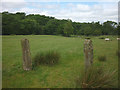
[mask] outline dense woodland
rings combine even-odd
[[[100,22],[83,23],[77,22],[72,22],[70,19],[66,20],[64,19],[60,20],[53,17],[45,16],[46,15],[32,14],[27,15],[23,12],[11,13],[7,12],[3,12],[1,13],[2,15],[2,34],[5,35],[32,35],[30,34],[37,35],[61,35],[65,36],[78,35],[87,35],[85,36],[94,35],[116,35],[118,34],[118,30],[120,29],[119,25],[115,22],[111,21],[107,21],[101,24],[100,23]]]

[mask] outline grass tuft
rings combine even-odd
[[[92,39],[89,37],[85,37],[85,39]]]
[[[106,39],[104,37],[100,37],[99,39]]]
[[[107,59],[105,55],[101,55],[103,56],[98,56],[98,60],[101,61],[106,61]]]
[[[44,65],[53,65],[57,64],[60,58],[60,54],[57,52],[53,51],[49,51],[45,53],[37,53],[33,59],[33,67],[43,64]]]
[[[115,71],[106,71],[102,68],[104,67],[96,67],[98,68],[94,67],[92,67],[88,69],[87,72],[84,72],[81,77],[77,78],[76,83],[76,88],[110,88],[116,86],[114,85],[115,81],[114,74],[117,72]]]
[[[120,57],[120,50],[117,50],[116,53],[117,56]]]

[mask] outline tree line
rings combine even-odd
[[[111,21],[107,21],[101,24],[100,24],[99,20],[98,22],[84,23],[77,22],[73,22],[69,19],[65,20],[66,19],[59,20],[61,19],[56,19],[56,18],[43,15],[35,14],[31,14],[27,15],[23,12],[11,13],[7,12],[3,12],[1,13],[2,15],[2,34],[5,35],[32,35],[30,34],[37,35],[61,35],[69,37],[69,36],[74,35],[87,35],[85,36],[94,35],[117,35],[119,30],[119,25],[115,22]]]

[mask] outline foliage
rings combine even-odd
[[[98,36],[96,35],[101,35],[102,33],[103,32],[99,29],[95,29],[97,30],[94,30],[93,35]]]
[[[116,26],[117,28],[117,23],[116,22],[108,21],[106,22],[104,22],[103,25],[103,35],[111,35],[116,33],[117,34],[116,28],[117,30]]]
[[[60,54],[57,52],[53,51],[49,51],[45,53],[37,53],[34,58],[33,61],[34,59],[33,63],[33,67],[37,66],[41,64],[46,65],[53,65],[57,64],[60,58]]]
[[[62,35],[66,36],[75,35],[87,35],[85,36],[94,35],[94,36],[101,35],[117,35],[119,32],[119,27],[116,22],[111,21],[107,21],[101,24],[100,23],[100,22],[82,23],[77,22],[73,22],[70,20],[63,20],[65,19],[60,20],[56,19],[56,18],[43,15],[39,15],[39,14],[36,15],[32,14],[26,15],[25,13],[19,12],[15,13],[15,14],[7,12],[2,12],[2,34],[5,35],[9,35],[13,34],[18,35],[28,35],[32,34],[39,35]]]
[[[55,35],[57,31],[59,23],[58,21],[53,19],[54,20],[49,20],[45,26],[44,30],[44,34],[49,35]]]
[[[90,37],[86,37],[85,39],[92,39]]]
[[[21,32],[19,33],[25,35],[30,34],[37,34],[38,32],[36,31],[40,30],[39,25],[36,21],[37,20],[31,19],[25,19],[21,21],[21,28],[20,26]]]
[[[117,56],[120,57],[120,50],[117,50],[116,53]]]
[[[106,56],[104,55],[100,56],[98,56],[98,60],[101,61],[106,61]]]
[[[103,37],[99,37],[99,39],[106,39]]]
[[[73,28],[72,23],[73,22],[70,21],[66,22],[64,26],[64,31],[63,29],[64,33],[64,36],[69,37],[70,37],[70,36],[73,32]]]
[[[92,32],[93,32],[91,27],[89,26],[83,28],[84,34],[84,35],[88,36],[92,34]]]
[[[81,72],[83,73],[81,77],[77,78],[76,83],[76,87],[79,88],[109,88],[114,87],[115,80],[114,75],[116,72],[117,71],[112,71],[108,70],[110,71],[105,71],[103,67],[100,66],[100,67],[91,66],[86,72]]]

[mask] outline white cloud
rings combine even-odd
[[[25,1],[32,2],[118,2],[120,0],[27,0]]]
[[[79,4],[76,5],[70,4],[67,6],[71,6],[71,9],[58,10],[58,11],[57,13],[53,13],[52,17],[53,16],[54,16],[60,19],[69,19],[67,18],[74,20],[72,21],[82,22],[86,22],[99,21],[103,22],[109,20],[115,21],[117,22],[118,17],[118,13],[117,6],[116,8],[117,2],[116,4],[112,4],[108,3],[109,4],[104,4],[100,3],[102,4],[91,5],[87,5]]]
[[[2,0],[2,9],[0,9],[0,11],[14,11],[16,9],[20,8],[25,7],[26,3],[24,0]]]
[[[76,7],[77,10],[84,11],[89,11],[90,9],[91,8],[87,5],[77,4]]]
[[[25,2],[25,0],[0,0],[3,2]]]
[[[99,3],[91,5],[90,4],[74,3],[68,3],[63,5],[58,3],[54,4],[48,3],[44,4],[34,3],[27,3],[23,0],[22,1],[21,3],[20,0],[17,1],[19,2],[13,2],[15,3],[10,2],[11,4],[4,3],[3,6],[3,11],[6,10],[10,11],[11,12],[26,12],[28,14],[39,14],[43,15],[57,17],[55,18],[62,19],[68,19],[68,18],[72,20],[72,21],[83,22],[102,21],[101,22],[109,20],[116,21],[117,21],[118,17],[117,14],[118,16],[118,10],[117,3]],[[30,7],[27,7],[27,5],[30,5]],[[104,0],[106,1],[108,0]],[[17,8],[19,9],[16,9]]]
[[[40,9],[38,9],[32,8],[34,9],[26,8],[21,8],[20,10],[12,11],[11,10],[12,13],[21,12],[25,12],[27,15],[32,14],[38,14],[43,15],[50,16],[49,12],[48,11],[44,11]]]
[[[48,4],[46,3],[42,4],[35,2],[31,3],[27,3],[36,8],[38,8],[51,9],[57,8],[61,7],[57,4]]]

